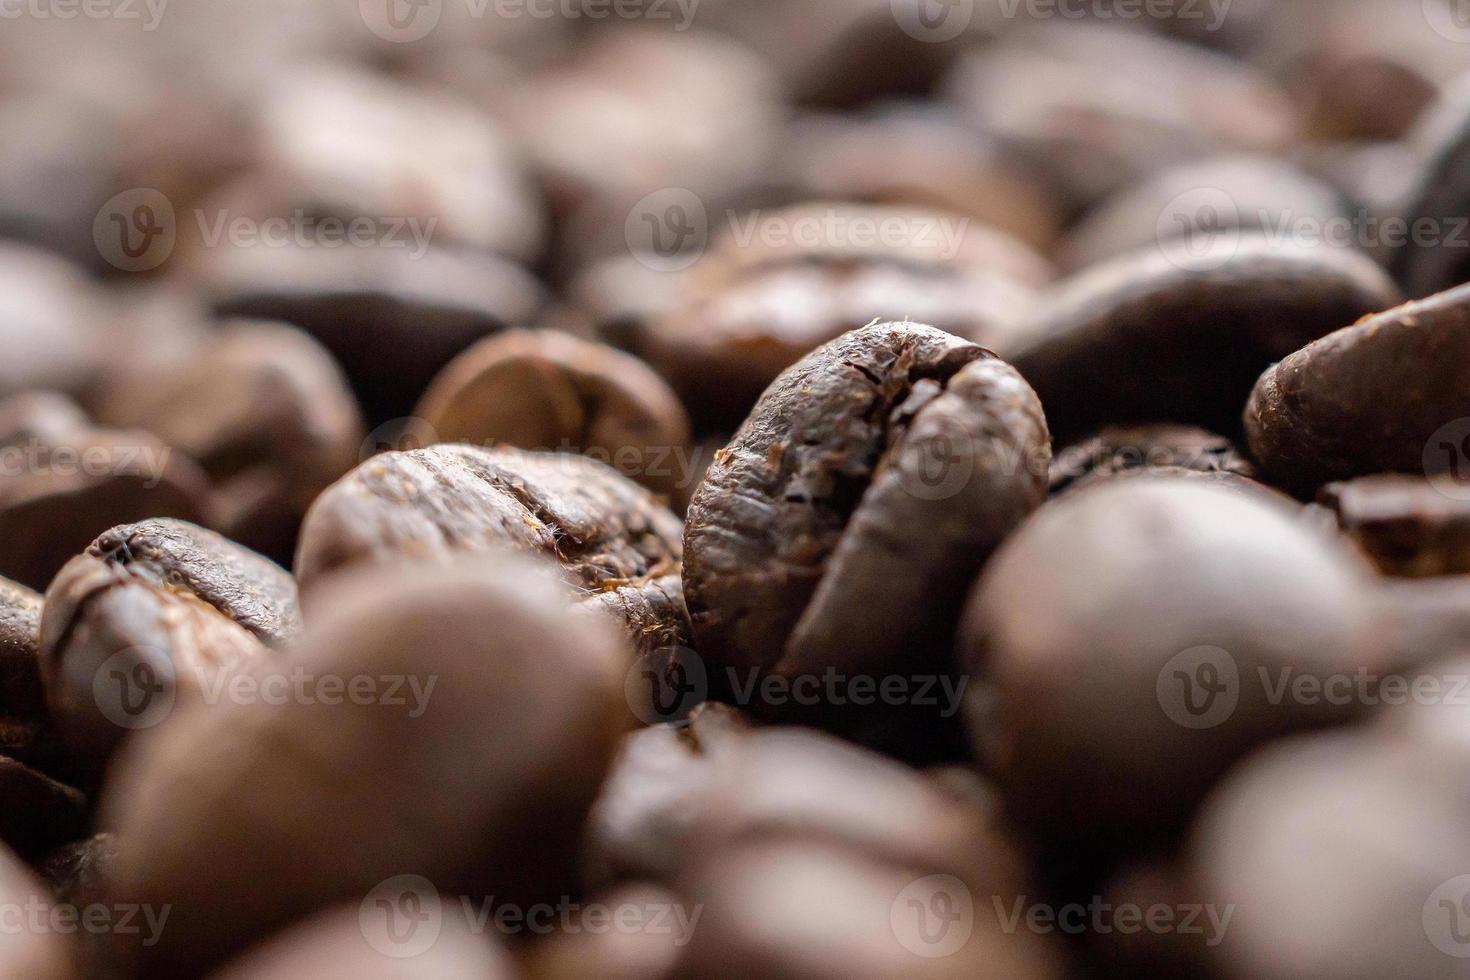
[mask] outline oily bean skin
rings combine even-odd
[[[1336,332],[1289,356],[1261,376],[1251,395],[1244,419],[1251,450],[1271,480],[1307,495],[1326,482],[1386,471],[1415,472],[1446,470],[1460,480],[1455,468],[1463,464],[1461,441],[1467,433],[1452,434],[1446,447],[1428,444],[1440,428],[1470,416],[1470,285],[1412,302]]]
[[[214,533],[178,520],[153,520],[108,531],[62,570],[48,591],[41,622],[40,659],[50,707],[76,763],[98,774],[136,716],[156,724],[169,714],[175,698],[190,703],[200,700],[210,685],[252,661],[269,656],[267,645],[283,645],[301,629],[295,584],[286,570]]]
[[[55,759],[54,734],[48,720],[39,668],[38,651],[42,598],[39,594],[16,583],[0,578],[0,753],[19,760],[41,764]]]
[[[308,632],[280,664],[263,664],[255,674],[263,698],[238,698],[189,714],[132,745],[114,773],[103,803],[104,823],[119,832],[115,901],[169,903],[173,910],[161,943],[129,950],[140,970],[159,976],[193,975],[302,914],[363,895],[394,875],[419,874],[448,894],[494,895],[501,902],[528,902],[565,893],[573,881],[581,825],[628,717],[620,692],[626,648],[609,624],[573,615],[561,586],[539,564],[507,554],[444,566],[426,565],[407,578],[394,570],[363,569],[326,585]],[[293,696],[264,701],[273,677],[290,682],[286,662],[313,678],[371,679],[377,698]]]
[[[587,453],[670,499],[688,495],[687,476],[677,464],[691,442],[689,419],[678,399],[655,372],[630,355],[556,331],[511,330],[475,345],[442,371],[414,411],[444,442],[463,442],[487,447],[502,443],[529,450]]]
[[[308,594],[327,575],[349,565],[451,560],[461,555],[510,550],[552,558],[576,597],[620,614],[642,644],[687,643],[687,627],[677,578],[682,550],[680,521],[646,490],[599,462],[573,455],[446,445],[403,453],[387,453],[369,460],[323,494],[306,517],[296,564],[297,577]]]
[[[1224,770],[1253,746],[1282,733],[1351,720],[1358,707],[1329,702],[1272,701],[1264,676],[1318,677],[1382,667],[1370,610],[1371,570],[1351,550],[1301,524],[1289,507],[1264,494],[1243,494],[1194,481],[1140,478],[1101,484],[1048,504],[1001,549],[974,589],[962,633],[962,662],[974,679],[967,708],[977,751],[1000,783],[1016,824],[1041,842],[1094,859],[1148,847],[1180,830],[1200,797]]]
[[[941,669],[962,593],[988,552],[1043,497],[1048,445],[1044,418],[1032,393],[1012,370],[983,349],[927,326],[897,322],[856,330],[811,354],[779,379],[714,464],[691,505],[685,543],[684,583],[701,656],[720,668],[795,676],[829,668],[853,673]],[[923,464],[932,457],[948,462],[938,484],[927,483]]]
[[[1260,371],[1302,345],[1396,303],[1399,294],[1385,274],[1368,257],[1344,249],[1301,245],[1278,246],[1258,236],[1220,237],[1186,264],[1155,246],[1094,267],[1056,288],[1024,331],[1025,341],[1016,349],[997,348],[1037,390],[1057,439],[1071,441],[1104,425],[1168,422],[1196,425],[1229,434],[1237,430],[1239,411]]]

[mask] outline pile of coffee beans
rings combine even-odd
[[[1470,21],[1454,0],[429,0],[0,0],[0,979],[713,980],[1470,980]]]

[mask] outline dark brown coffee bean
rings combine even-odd
[[[192,712],[132,745],[114,772],[103,806],[103,822],[119,831],[115,900],[171,907],[168,926],[157,945],[132,949],[140,968],[151,975],[194,974],[305,913],[382,889],[394,901],[419,878],[451,895],[465,893],[517,904],[566,893],[572,882],[583,821],[629,717],[620,692],[627,652],[614,627],[573,613],[563,589],[540,564],[506,554],[444,566],[359,571],[325,585],[307,634],[282,662],[258,665],[254,697],[243,685],[216,707]]]
[[[1425,479],[1406,475],[1382,474],[1326,485],[1318,499],[1334,512],[1342,529],[1386,575],[1418,577],[1470,574],[1470,502],[1446,495]]]
[[[1212,974],[1227,980],[1373,980],[1390,975],[1449,979],[1463,975],[1465,897],[1470,888],[1470,857],[1462,830],[1467,815],[1463,781],[1464,752],[1452,759],[1410,743],[1354,732],[1294,740],[1252,760],[1216,793],[1191,838],[1190,860],[1200,896],[1218,908],[1235,909],[1223,942],[1211,950]]]
[[[436,378],[414,411],[443,441],[487,446],[503,444],[529,450],[582,453],[606,464],[669,499],[681,502],[692,492],[687,467],[691,437],[688,418],[680,402],[658,375],[637,359],[614,349],[553,331],[512,330],[479,343],[461,355]]]
[[[1230,765],[1259,743],[1287,732],[1349,720],[1361,707],[1323,698],[1311,702],[1271,696],[1278,677],[1315,679],[1383,666],[1370,606],[1371,571],[1351,550],[1307,529],[1286,506],[1263,494],[1242,494],[1194,481],[1136,479],[1099,485],[1047,505],[1000,550],[973,591],[963,631],[964,665],[976,680],[967,704],[977,751],[999,780],[1017,825],[1041,841],[1095,858],[1147,847],[1180,830],[1201,796]]]
[[[71,980],[78,976],[75,949],[71,938],[52,928],[25,928],[26,917],[34,916],[37,908],[47,911],[53,901],[46,886],[29,871],[13,853],[0,847],[0,901],[13,910],[15,926],[6,943],[0,945],[0,974],[17,978],[24,977],[39,980]],[[49,919],[41,918],[43,926]]]
[[[1408,141],[1421,158],[1404,197],[1395,210],[1404,220],[1400,239],[1386,243],[1389,267],[1409,297],[1417,299],[1455,288],[1470,279],[1470,262],[1466,248],[1466,220],[1470,215],[1470,184],[1464,179],[1470,164],[1470,83],[1461,83],[1451,88],[1430,111],[1424,114]]]
[[[146,430],[198,461],[212,481],[211,525],[233,540],[282,561],[290,562],[300,522],[315,496],[358,463],[364,434],[359,410],[341,372],[326,351],[309,336],[294,328],[268,323],[235,323],[222,329],[184,363],[169,369],[161,378],[151,370],[141,370],[103,393],[98,415],[110,424]]]
[[[41,682],[38,654],[42,597],[37,593],[16,583],[0,578],[0,755],[48,768],[57,761],[58,746],[55,733],[49,721]]]
[[[1387,471],[1425,472],[1461,488],[1465,487],[1466,441],[1470,435],[1470,285],[1393,309],[1325,337],[1287,357],[1259,378],[1244,414],[1251,452],[1272,481],[1307,495],[1326,482]]]
[[[601,463],[579,456],[448,445],[405,453],[387,453],[366,462],[321,496],[306,518],[295,569],[304,589],[312,590],[320,579],[343,567],[365,563],[394,565],[407,561],[446,561],[462,555],[508,550],[548,557],[559,566],[569,587],[586,603],[620,613],[640,649],[687,643],[688,629],[677,579],[682,550],[680,521],[648,492]]]
[[[1237,429],[1240,408],[1260,371],[1301,345],[1394,304],[1399,296],[1387,276],[1367,256],[1338,247],[1274,244],[1262,235],[1211,237],[1191,259],[1157,246],[1091,268],[1054,289],[1025,328],[1018,349],[998,348],[1038,391],[1056,437],[1071,440],[1105,425],[1168,422],[1196,425],[1228,433]]]
[[[282,645],[301,630],[295,584],[286,570],[210,531],[176,520],[156,520],[115,528],[102,535],[61,571],[48,591],[41,622],[40,660],[49,706],[76,763],[97,775],[119,742],[131,732],[164,723],[176,707],[218,699],[231,675],[268,656],[267,644]]]
[[[1210,949],[1219,943],[1230,926],[1234,909],[1216,907],[1198,900],[1198,889],[1175,860],[1156,858],[1128,866],[1109,881],[1100,898],[1106,919],[1087,932],[1087,962],[1097,980],[1135,980],[1142,977],[1167,976],[1174,980],[1210,980],[1208,965]]]
[[[1090,439],[1073,445],[1055,455],[1050,469],[1050,486],[1052,495],[1075,491],[1096,483],[1122,476],[1184,475],[1226,480],[1236,477],[1251,479],[1255,478],[1255,469],[1226,438],[1204,430],[1183,426],[1159,425],[1130,428],[1109,428]]]
[[[954,875],[923,875],[830,843],[779,839],[750,841],[708,864],[690,883],[688,893],[701,896],[703,912],[692,941],[683,950],[676,976],[702,979],[728,976],[731,963],[737,963],[742,976],[762,980],[843,976],[860,980],[891,977],[1038,980],[1063,977],[1061,953],[1050,938],[1025,929],[1005,928],[1003,916],[1015,906],[1017,897],[969,887]],[[952,928],[941,930],[937,916],[943,914]]]
[[[1267,156],[1229,156],[1185,164],[1162,172],[1103,201],[1073,228],[1061,250],[1060,263],[1073,272],[1149,245],[1185,247],[1210,236],[1309,227],[1324,231],[1351,217],[1347,200],[1336,190],[1283,161]],[[1355,245],[1349,240],[1332,244]]]
[[[856,330],[817,350],[779,378],[711,469],[691,504],[683,579],[701,657],[732,677],[753,672],[791,679],[830,671],[850,675],[944,671],[962,595],[990,551],[1044,496],[1049,447],[1045,420],[1032,392],[1011,368],[983,349],[926,325],[893,323]]]
[[[308,976],[322,980],[511,980],[520,974],[510,956],[487,935],[477,934],[453,897],[435,898],[429,910],[397,905],[403,894],[418,897],[413,891],[383,897],[381,907],[361,908],[356,904],[320,913],[259,944],[211,976],[215,980],[287,980]],[[428,919],[415,919],[405,938],[403,922],[392,919],[405,910],[411,915],[428,915]]]
[[[1050,267],[1032,251],[1010,236],[973,226],[960,215],[911,209],[814,204],[749,217],[751,244],[733,232],[692,272],[685,301],[652,323],[637,349],[676,387],[701,429],[726,431],[740,422],[774,378],[810,351],[863,324],[902,318],[930,324],[984,346],[1015,345],[1014,330],[1031,309],[1034,288],[1050,279]]]
[[[34,588],[45,588],[58,570],[100,532],[119,524],[162,515],[197,521],[207,504],[207,480],[194,461],[168,447],[150,433],[93,428],[82,415],[49,395],[20,395],[0,403],[0,524],[0,536],[7,544],[0,552],[0,573]]]
[[[54,848],[81,835],[86,827],[87,800],[81,792],[11,758],[0,756],[0,840],[23,856],[34,860],[43,856]]]
[[[214,248],[199,255],[191,279],[204,291],[219,316],[287,322],[301,327],[321,342],[342,365],[372,424],[406,416],[433,376],[466,347],[503,327],[533,320],[545,299],[538,283],[522,268],[488,254],[435,246],[420,256],[408,249],[357,247],[330,249],[293,246],[282,248]]]

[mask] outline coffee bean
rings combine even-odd
[[[633,883],[593,897],[588,904],[588,928],[566,929],[533,941],[519,960],[528,980],[578,980],[591,976],[613,980],[646,980],[674,975],[682,946],[686,944],[703,914],[696,909],[681,905],[676,893],[645,883]],[[607,930],[590,928],[592,909],[607,910],[617,925]]]
[[[84,388],[100,368],[98,353],[106,343],[105,332],[99,329],[104,317],[103,301],[78,268],[46,252],[13,243],[0,243],[0,324],[4,340],[0,353],[0,397],[34,389],[54,389],[74,394]]]
[[[1399,297],[1388,277],[1367,257],[1347,249],[1299,244],[1276,245],[1263,235],[1209,236],[1189,262],[1155,246],[1091,268],[1054,289],[1022,331],[1024,339],[1016,349],[999,348],[1037,390],[1057,438],[1072,440],[1104,425],[1175,422],[1231,433],[1238,427],[1239,410],[1259,372],[1303,344],[1393,305]]]
[[[433,382],[413,414],[427,422],[441,440],[491,446],[501,443],[529,450],[585,453],[670,499],[684,501],[692,490],[687,472],[690,438],[688,417],[677,398],[651,369],[630,355],[557,332],[512,330],[475,345],[450,364]]]
[[[1470,502],[1445,495],[1423,478],[1382,473],[1325,486],[1318,498],[1334,511],[1344,532],[1373,560],[1383,574],[1411,577],[1470,574]]]
[[[77,975],[76,953],[72,941],[60,931],[44,928],[22,928],[15,928],[8,941],[0,946],[0,973],[9,976],[35,978],[39,980],[70,980]],[[26,911],[46,907],[52,901],[44,884],[33,875],[13,853],[0,847],[0,900],[15,912],[17,926],[26,922],[21,916],[33,914]]]
[[[926,210],[813,204],[749,217],[749,244],[734,233],[694,271],[684,302],[653,322],[638,347],[683,397],[700,428],[728,431],[746,415],[764,390],[780,373],[815,348],[862,324],[904,318],[931,324],[987,347],[1015,343],[1014,330],[1030,309],[1034,288],[1050,278],[1050,267],[1017,239],[973,225],[961,216]]]
[[[1420,161],[1395,212],[1402,215],[1404,232],[1397,240],[1386,243],[1389,267],[1410,298],[1419,298],[1452,289],[1470,279],[1470,269],[1464,254],[1468,238],[1466,220],[1470,215],[1470,188],[1463,177],[1470,163],[1470,83],[1461,82],[1446,91],[1432,109],[1424,114],[1406,142],[1414,148]]]
[[[59,845],[81,835],[86,825],[87,801],[82,792],[11,758],[0,756],[0,841],[28,859],[37,859]]]
[[[210,510],[213,527],[240,543],[288,564],[293,554],[298,528],[307,508],[320,492],[359,462],[363,433],[359,410],[339,369],[322,347],[300,330],[270,323],[234,323],[220,330],[199,351],[161,377],[150,370],[141,371],[105,391],[97,413],[110,424],[149,431],[199,462],[213,483]]]
[[[195,462],[145,432],[93,428],[75,408],[59,403],[53,395],[19,395],[0,403],[0,537],[7,545],[0,552],[0,573],[32,588],[45,588],[62,565],[108,527],[159,515],[198,521],[207,504],[207,480]]]
[[[217,698],[232,674],[270,655],[266,645],[283,645],[301,629],[294,582],[284,569],[216,534],[181,521],[155,520],[110,529],[65,567],[48,590],[40,628],[40,663],[50,708],[75,761],[95,775],[100,772],[119,742],[131,732],[168,721],[177,705],[190,705]]]
[[[1256,475],[1254,466],[1239,453],[1230,440],[1204,430],[1183,426],[1158,425],[1129,428],[1107,428],[1092,438],[1061,450],[1053,460],[1050,473],[1050,488],[1053,495],[1072,492],[1103,481],[1120,477],[1169,475],[1196,476],[1226,482],[1239,478],[1252,479]]]
[[[572,594],[585,603],[619,613],[640,649],[687,644],[687,622],[680,594],[681,523],[648,492],[601,463],[579,456],[449,445],[405,453],[387,453],[366,462],[317,499],[304,523],[295,572],[307,591],[330,573],[349,565],[451,560],[460,555],[509,550],[544,556],[557,563]]]
[[[733,677],[753,672],[792,679],[835,671],[840,675],[931,674],[947,670],[953,627],[965,589],[991,550],[1044,496],[1049,449],[1045,420],[1032,392],[1010,367],[977,346],[925,325],[892,323],[856,330],[819,349],[781,376],[710,470],[691,505],[685,544],[685,589],[701,657]]]
[[[47,714],[39,669],[38,651],[42,598],[38,593],[16,583],[0,579],[0,754],[40,765],[55,761],[58,748]]]
[[[1279,734],[1350,720],[1361,705],[1271,694],[1281,677],[1311,680],[1386,666],[1375,639],[1370,603],[1371,572],[1350,550],[1310,530],[1267,494],[1240,494],[1193,481],[1138,479],[1101,484],[1047,505],[999,551],[973,592],[963,630],[963,665],[977,681],[967,701],[977,752],[998,779],[1016,823],[1037,840],[1093,859],[1162,842],[1181,829],[1201,796],[1244,752]]]
[[[318,248],[292,245],[278,248],[215,248],[197,257],[189,271],[190,280],[208,296],[215,312],[222,317],[281,321],[301,327],[323,344],[344,368],[372,425],[405,416],[434,374],[472,343],[509,325],[533,319],[545,300],[540,286],[525,270],[495,256],[439,245],[418,256],[413,250],[375,247]]]
[[[1462,479],[1464,442],[1470,435],[1470,403],[1465,395],[1470,389],[1470,287],[1462,287],[1424,300],[1412,302],[1338,331],[1290,355],[1259,378],[1246,409],[1245,423],[1251,451],[1271,480],[1306,495],[1326,482],[1387,471],[1426,472],[1457,485]]]
[[[368,569],[325,584],[308,633],[278,662],[263,662],[252,674],[259,697],[229,697],[210,709],[191,712],[135,743],[114,771],[103,805],[103,821],[119,832],[115,900],[171,907],[167,928],[155,946],[132,945],[139,967],[153,975],[193,974],[306,913],[366,894],[396,876],[415,875],[450,895],[463,893],[515,904],[562,895],[572,883],[583,821],[628,717],[619,689],[626,653],[613,628],[574,614],[562,587],[536,564],[504,554],[446,566],[425,565],[405,580],[398,569]]]

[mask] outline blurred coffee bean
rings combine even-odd
[[[1112,920],[1087,935],[1087,959],[1093,975],[1101,980],[1140,980],[1145,977],[1167,976],[1175,980],[1211,980],[1207,965],[1209,948],[1219,943],[1233,916],[1233,909],[1222,909],[1200,902],[1196,895],[1196,887],[1174,860],[1157,858],[1132,864],[1110,880],[1099,898]]]
[[[114,525],[156,516],[198,520],[207,503],[207,479],[194,462],[145,432],[93,428],[78,408],[52,394],[40,393],[14,396],[0,404],[0,535],[7,543],[0,555],[0,573],[36,589],[46,588],[57,570],[98,534]]]
[[[1409,298],[1416,299],[1456,287],[1470,279],[1470,185],[1464,176],[1470,168],[1470,78],[1452,86],[1420,120],[1406,141],[1419,159],[1418,166],[1411,172],[1408,189],[1394,214],[1402,220],[1394,240],[1385,243],[1388,265]]]
[[[304,590],[311,590],[332,572],[357,564],[400,565],[405,562],[444,562],[463,555],[507,550],[547,557],[557,566],[573,595],[587,605],[608,609],[625,623],[640,650],[688,643],[688,624],[680,592],[681,522],[647,491],[603,464],[575,455],[447,445],[403,453],[389,453],[370,459],[321,495],[305,519],[295,569]]]
[[[210,531],[176,520],[152,520],[108,530],[62,570],[48,590],[41,621],[40,660],[49,706],[76,763],[96,778],[120,741],[130,733],[165,723],[176,708],[216,700],[235,673],[268,656],[267,645],[282,645],[301,630],[295,583],[284,569]]]
[[[0,579],[0,754],[49,769],[57,760],[56,735],[49,721],[41,682],[38,654],[42,596],[30,589],[5,579]]]
[[[720,703],[708,702],[693,709],[687,725],[653,725],[626,736],[588,820],[587,861],[589,879],[602,883],[641,879],[670,882],[678,877],[707,806],[704,802],[720,774],[718,764],[747,730],[749,723],[738,711]]]
[[[703,913],[690,943],[683,949],[676,976],[695,978],[727,977],[730,963],[738,963],[743,977],[812,980],[823,977],[874,978],[978,978],[982,980],[1037,980],[1064,976],[1061,954],[1050,938],[1024,929],[1006,928],[1002,917],[1015,905],[1017,897],[970,889],[954,875],[923,875],[830,843],[778,839],[770,841],[754,840],[721,855],[691,880],[687,891],[702,898]]]
[[[1056,287],[1039,305],[1015,348],[997,347],[1039,393],[1056,438],[1071,441],[1105,425],[1169,422],[1200,426],[1229,434],[1239,429],[1239,411],[1260,371],[1301,345],[1395,304],[1399,297],[1391,281],[1369,258],[1355,251],[1320,245],[1271,243],[1265,235],[1213,236],[1188,255],[1169,248],[1146,248],[1089,269]]]
[[[1470,304],[1470,285],[1396,308],[1330,334],[1292,354],[1261,376],[1251,394],[1244,419],[1251,452],[1271,480],[1306,495],[1329,481],[1389,471],[1428,473],[1437,488],[1453,497],[1465,495],[1470,473],[1463,473],[1470,447]]]
[[[1372,571],[1351,550],[1299,524],[1288,507],[1264,495],[1241,494],[1193,481],[1136,479],[1102,484],[1048,504],[1001,549],[972,594],[963,631],[963,665],[976,680],[967,704],[977,752],[997,777],[1016,825],[1039,842],[1095,862],[1168,841],[1184,824],[1202,795],[1227,768],[1260,742],[1294,731],[1347,721],[1363,709],[1358,703],[1273,697],[1273,684],[1312,683],[1381,665],[1369,600]]]
[[[966,217],[933,211],[815,203],[770,213],[756,212],[740,220],[691,274],[684,300],[652,323],[638,348],[682,396],[700,430],[728,430],[740,422],[774,378],[810,351],[866,323],[901,319],[930,324],[984,346],[1016,345],[1014,330],[1032,310],[1033,290],[1050,278],[1050,267],[1025,245],[1007,235],[974,225]]]
[[[219,317],[283,321],[301,327],[322,343],[342,365],[372,425],[405,416],[434,375],[459,353],[476,341],[507,326],[534,320],[545,299],[541,287],[525,269],[488,254],[437,246],[426,249],[369,247],[321,248],[295,244],[284,247],[235,247],[228,244],[199,253],[187,280],[205,292]]]
[[[1423,478],[1391,474],[1379,474],[1325,486],[1318,499],[1333,510],[1342,528],[1385,575],[1417,577],[1470,574],[1470,502],[1445,495]]]
[[[1446,575],[1423,579],[1383,578],[1373,592],[1373,607],[1381,644],[1393,667],[1404,672],[1420,671],[1435,661],[1470,650],[1470,575]]]
[[[1202,899],[1235,911],[1223,942],[1210,951],[1212,972],[1224,980],[1368,980],[1397,975],[1446,980],[1464,975],[1464,897],[1470,889],[1470,859],[1461,830],[1467,815],[1463,767],[1413,744],[1354,732],[1293,740],[1253,759],[1214,795],[1192,836],[1189,852],[1194,880]]]
[[[0,242],[0,397],[32,389],[55,389],[75,394],[84,388],[100,368],[98,356],[107,338],[100,329],[103,319],[103,299],[76,266],[43,251],[14,243]]]
[[[0,756],[0,841],[29,860],[37,860],[59,845],[79,837],[86,828],[87,800],[80,791],[9,757]]]
[[[1105,197],[1163,168],[1223,152],[1274,152],[1288,146],[1298,133],[1292,104],[1269,80],[1243,63],[1194,46],[1110,24],[1049,21],[1018,28],[993,47],[981,49],[960,60],[946,82],[947,95],[984,132],[1021,152],[1060,192],[1060,202],[1069,213],[1079,213]]]
[[[211,523],[231,539],[289,564],[301,520],[314,497],[358,462],[363,436],[360,413],[341,371],[327,352],[308,335],[288,326],[264,323],[234,323],[222,329],[184,363],[161,377],[146,368],[125,376],[102,390],[98,416],[110,424],[150,431],[198,461],[212,481]]]
[[[578,980],[594,976],[604,980],[666,980],[673,977],[682,946],[686,944],[702,915],[697,906],[691,908],[681,905],[677,895],[660,887],[638,882],[596,895],[588,902],[588,914],[592,909],[605,910],[616,924],[612,929],[573,928],[534,940],[520,959],[527,980]]]
[[[659,376],[639,360],[611,348],[554,331],[511,330],[473,346],[437,375],[412,415],[427,422],[443,441],[492,446],[500,443],[528,450],[581,453],[608,465],[681,506],[692,491],[688,470],[691,437],[688,418],[680,402]]]
[[[217,980],[289,980],[307,976],[323,980],[513,980],[518,974],[509,955],[490,938],[476,933],[452,898],[434,896],[433,905],[438,911],[424,911],[405,939],[394,916],[399,915],[398,894],[381,898],[383,905],[374,907],[367,898],[360,906],[346,906],[314,915],[255,946],[211,976]],[[432,928],[432,940],[424,941]]]
[[[1073,272],[1149,245],[1165,246],[1187,239],[1256,231],[1289,235],[1299,228],[1329,244],[1356,245],[1349,234],[1342,242],[1331,239],[1332,229],[1352,218],[1347,203],[1339,192],[1282,161],[1266,156],[1232,156],[1191,163],[1165,170],[1104,200],[1071,231],[1061,251],[1060,263]]]
[[[1072,492],[1097,483],[1123,476],[1187,475],[1228,480],[1234,477],[1253,479],[1256,474],[1254,466],[1242,456],[1230,440],[1204,430],[1183,426],[1157,425],[1131,428],[1109,427],[1093,437],[1058,452],[1052,462],[1050,473],[1050,490],[1053,495]]]
[[[71,980],[78,975],[74,939],[56,930],[45,928],[26,928],[27,922],[38,908],[49,912],[52,899],[45,885],[26,868],[14,854],[0,846],[0,901],[15,911],[12,930],[5,943],[0,945],[0,975],[38,980]]]
[[[630,253],[604,258],[584,268],[569,281],[564,290],[565,305],[548,313],[542,320],[575,335],[586,335],[641,356],[647,356],[642,348],[651,322],[672,312],[683,299],[689,284],[687,275],[667,270]]]
[[[790,182],[807,198],[929,208],[967,215],[977,222],[1011,234],[1037,249],[1049,250],[1058,235],[1061,217],[1049,189],[1019,157],[992,138],[969,127],[954,112],[922,103],[887,103],[859,116],[813,115],[797,119],[787,131],[785,151]]]
[[[100,833],[62,846],[46,857],[39,870],[59,907],[85,910],[91,907],[105,907],[109,901],[110,880],[116,855],[116,837],[109,833]],[[100,931],[79,930],[74,956],[80,976],[111,978],[124,975],[112,947],[112,938],[108,930]],[[163,914],[152,910],[140,910],[135,916],[140,928],[150,928],[148,915],[152,914],[155,924]]]
[[[1049,446],[1045,420],[1035,396],[1014,370],[982,348],[923,324],[889,323],[853,331],[814,352],[781,376],[710,470],[691,504],[685,543],[684,583],[700,656],[727,676],[774,677],[790,682],[834,672],[841,679],[928,675],[931,682],[948,673],[954,625],[967,587],[995,545],[1044,498]],[[844,698],[842,704],[809,705],[808,714],[850,724],[865,715]],[[756,713],[781,712],[775,705],[751,704]]]
[[[133,743],[113,774],[103,805],[103,824],[117,828],[119,845],[114,901],[170,906],[168,926],[155,946],[132,944],[138,970],[153,975],[193,975],[312,910],[374,894],[392,903],[431,888],[522,904],[569,893],[583,822],[628,716],[620,691],[626,653],[613,628],[571,613],[563,589],[535,564],[502,555],[449,566],[366,570],[326,585],[308,633],[281,662],[264,663],[228,698]]]

